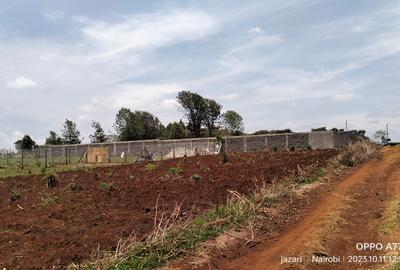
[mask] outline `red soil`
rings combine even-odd
[[[79,263],[90,259],[91,252],[96,249],[108,250],[115,248],[119,240],[128,236],[133,232],[139,237],[143,237],[152,230],[156,201],[159,196],[158,207],[160,211],[170,211],[178,204],[183,202],[181,215],[194,215],[225,202],[228,194],[227,190],[235,190],[241,193],[248,193],[253,189],[255,179],[269,183],[273,180],[281,177],[300,166],[322,163],[337,153],[333,150],[315,151],[269,152],[258,152],[235,154],[230,155],[228,163],[222,164],[218,156],[202,156],[157,162],[157,168],[153,170],[146,169],[145,164],[136,164],[98,168],[93,170],[62,173],[57,176],[59,183],[55,188],[47,188],[42,176],[20,177],[10,178],[0,182],[0,268],[15,269],[63,269],[72,263]],[[179,167],[184,171],[180,174],[174,175],[167,171],[172,167]],[[102,183],[113,184],[105,190],[100,189]],[[190,177],[196,174],[201,175],[201,180],[194,180]]]

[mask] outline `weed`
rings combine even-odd
[[[108,190],[110,188],[110,184],[105,182],[101,182],[100,185],[100,189],[103,191]]]
[[[146,169],[146,170],[150,171],[154,170],[159,166],[155,163],[148,163],[148,165],[147,163],[145,167]]]
[[[47,173],[46,172],[46,167],[41,167],[40,169],[40,173],[43,174]]]
[[[21,198],[21,195],[19,191],[17,190],[13,190],[11,194],[11,201],[16,201]]]
[[[113,177],[114,175],[113,171],[108,171],[106,174],[107,177]]]
[[[175,175],[182,174],[183,172],[183,170],[181,168],[177,167],[172,167],[170,168],[169,169],[169,173]]]
[[[50,194],[46,194],[48,195],[44,195],[42,198],[42,203],[45,205],[49,205],[55,203],[58,199],[58,197]]]

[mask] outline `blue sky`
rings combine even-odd
[[[106,130],[111,132],[116,112],[122,106],[137,110],[147,110],[158,116],[164,124],[182,118],[174,98],[179,90],[191,90],[217,100],[227,109],[235,110],[243,116],[247,133],[262,129],[290,128],[296,131],[306,131],[314,127],[322,126],[343,128],[346,118],[351,129],[366,129],[369,135],[389,122],[393,140],[400,140],[400,105],[399,101],[400,57],[400,1],[348,0],[327,1],[322,0],[250,1],[132,1],[66,0],[50,1],[2,0],[0,11],[0,148],[12,148],[15,140],[27,133],[41,144],[50,130],[60,131],[65,118],[75,121],[84,137],[88,138],[91,120],[100,121]]]

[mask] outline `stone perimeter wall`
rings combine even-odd
[[[95,144],[68,145],[46,146],[40,146],[39,150],[40,155],[44,155],[45,151],[49,158],[77,157],[82,157],[86,151],[88,147],[104,146],[109,147],[110,156],[115,157],[119,157],[123,152],[128,156],[140,156],[144,147],[156,159],[179,157],[186,155],[191,156],[195,147],[199,154],[209,154],[214,153],[217,148],[215,138],[200,138],[196,139],[166,140],[158,140],[136,141]],[[231,137],[226,137],[226,150],[229,152],[237,152],[258,151],[272,149],[282,150],[296,148],[327,149],[339,148],[344,146],[359,139],[355,131],[339,132],[331,131],[321,131],[317,132],[258,135],[250,135]]]

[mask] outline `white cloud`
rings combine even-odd
[[[274,45],[280,44],[284,42],[284,40],[281,36],[277,35],[267,35],[263,34],[257,36],[253,38],[249,41],[246,41],[245,44],[239,46],[235,48],[230,51],[230,54],[233,54],[241,52],[249,49],[253,49],[261,46]]]
[[[249,29],[248,32],[250,34],[263,34],[263,32],[261,28],[257,27],[253,27]]]
[[[155,13],[133,16],[127,16],[122,22],[116,23],[108,23],[101,21],[87,21],[80,19],[84,24],[82,32],[87,38],[91,42],[100,48],[101,52],[97,57],[111,57],[118,54],[132,50],[146,50],[153,49],[178,43],[184,41],[189,41],[201,39],[216,30],[217,24],[216,20],[208,14],[200,11],[184,10],[175,10],[169,12],[159,13]]]
[[[350,92],[351,93],[341,93],[335,94],[332,98],[333,100],[338,101],[349,101],[355,98],[356,95],[355,94]]]
[[[43,10],[42,13],[44,17],[48,20],[52,22],[56,22],[65,18],[65,13],[63,11],[53,10]]]
[[[35,88],[37,85],[38,84],[34,81],[32,79],[20,76],[20,77],[15,78],[13,81],[9,82],[9,87],[16,89],[24,89]]]
[[[239,93],[235,92],[236,93],[229,93],[221,96],[221,99],[226,100],[233,100],[239,97],[240,96]]]

